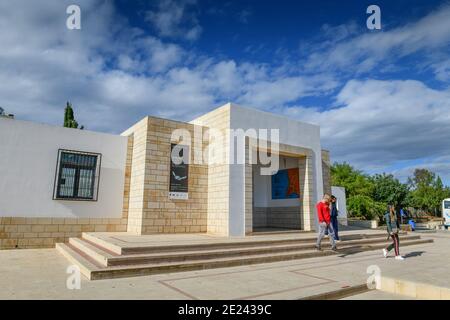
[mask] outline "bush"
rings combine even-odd
[[[386,209],[386,204],[379,202],[374,201],[373,199],[368,196],[360,195],[356,195],[348,198],[347,205],[348,210],[350,217],[362,218],[368,220],[372,220],[377,218],[379,219],[383,216]]]

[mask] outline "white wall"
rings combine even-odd
[[[120,218],[122,214],[125,166],[127,146],[127,138],[119,136],[47,125],[30,122],[0,118],[0,216],[7,217],[103,217]],[[58,149],[65,149],[88,152],[102,153],[101,163],[98,201],[80,201],[52,200],[57,161]]]
[[[295,146],[306,148],[313,150],[314,174],[313,178],[315,183],[313,191],[315,203],[323,194],[322,167],[321,156],[320,127],[316,125],[301,122],[285,117],[272,114],[254,109],[246,108],[231,104],[230,121],[230,128],[247,130],[250,129],[279,129],[280,137],[280,143]],[[230,198],[229,202],[230,214],[230,235],[237,236],[241,236],[245,235],[245,198],[244,194],[245,178],[245,169],[244,165],[234,164],[230,166]]]
[[[339,210],[338,215],[338,219],[341,223],[346,225],[347,223],[347,219],[346,198],[346,193],[345,188],[336,186],[332,186],[332,194],[337,198],[338,210]]]

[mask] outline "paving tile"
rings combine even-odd
[[[9,250],[0,250],[0,288],[0,299],[189,299],[201,298],[228,299],[244,298],[251,299],[296,299],[363,283],[367,277],[367,266],[378,265],[386,277],[441,287],[440,295],[442,299],[450,299],[450,282],[446,268],[450,263],[450,251],[448,247],[450,235],[442,234],[435,238],[435,243],[402,248],[403,255],[420,251],[425,252],[420,256],[413,256],[403,261],[381,258],[379,251],[369,251],[343,257],[334,256],[237,267],[205,270],[131,278],[93,281],[82,280],[81,290],[70,290],[66,288],[68,261],[53,249]],[[378,298],[404,298],[406,297],[377,292],[365,295],[356,295],[353,299],[364,298],[374,300]],[[422,292],[423,298],[434,297],[434,293],[426,294],[430,287],[423,287]],[[407,294],[408,286],[403,286],[402,292]]]

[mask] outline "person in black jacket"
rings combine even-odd
[[[399,207],[392,206],[394,210],[395,222],[398,230],[402,229],[401,228],[401,223],[402,219],[400,209]]]
[[[338,233],[338,215],[337,200],[335,196],[333,194],[331,197],[331,215],[330,213],[331,218],[331,222],[334,232],[336,241],[340,241]]]

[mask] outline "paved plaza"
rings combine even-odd
[[[340,254],[332,256],[244,266],[177,273],[172,273],[131,278],[92,281],[82,278],[80,290],[69,290],[66,286],[67,277],[66,270],[70,263],[54,249],[8,250],[0,251],[0,273],[1,299],[301,299],[324,294],[362,285],[366,283],[368,266],[379,266],[383,277],[431,285],[442,288],[450,288],[450,281],[447,268],[450,263],[450,233],[442,232],[420,234],[425,239],[430,238],[434,239],[434,243],[406,247],[402,249],[402,254],[407,258],[403,261],[397,261],[392,258],[384,259],[379,250],[350,254]],[[371,291],[352,296],[345,299],[414,299],[414,298],[387,292]]]

